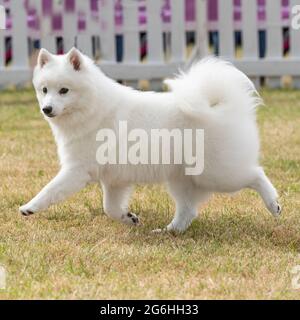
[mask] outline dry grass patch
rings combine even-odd
[[[292,290],[290,269],[300,263],[299,177],[300,173],[300,91],[262,91],[267,107],[261,107],[258,116],[262,140],[262,162],[268,174],[278,189],[283,203],[283,216],[275,221],[266,210],[257,194],[251,191],[244,191],[234,196],[216,196],[201,211],[199,218],[184,235],[164,234],[151,234],[150,230],[166,225],[173,215],[174,205],[161,186],[138,186],[131,203],[132,209],[140,214],[143,224],[140,228],[129,228],[112,221],[103,214],[99,188],[91,186],[62,204],[25,220],[18,212],[19,205],[28,201],[57,172],[58,166],[55,147],[50,130],[39,114],[33,91],[29,90],[0,92],[0,264],[7,268],[7,290],[0,291],[0,298],[6,299],[59,298],[65,299],[76,298],[184,298],[214,298],[221,299],[238,298],[295,299],[300,298],[300,291]]]

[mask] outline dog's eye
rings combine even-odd
[[[61,88],[63,89],[60,89],[59,93],[60,95],[64,95],[68,93],[69,91],[69,89],[65,88]]]
[[[47,94],[48,91],[46,87],[42,87],[44,88],[42,90],[44,94]]]

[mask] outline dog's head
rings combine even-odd
[[[74,48],[67,54],[59,56],[53,55],[44,49],[41,49],[38,58],[38,62],[34,72],[33,83],[35,88],[41,111],[46,118],[57,118],[72,113],[76,109],[81,108],[84,103],[83,99],[86,94],[85,81],[87,72],[86,68],[88,63],[87,58]]]

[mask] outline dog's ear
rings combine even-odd
[[[68,58],[73,67],[75,71],[80,71],[82,67],[83,62],[82,57],[82,55],[79,50],[74,47],[69,51],[68,56]]]
[[[50,52],[49,52],[45,49],[42,48],[39,53],[38,58],[38,65],[42,68],[51,60],[51,56],[52,56]]]

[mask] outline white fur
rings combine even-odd
[[[40,54],[33,81],[41,109],[49,105],[53,106],[54,118],[45,117],[51,127],[57,144],[61,167],[60,173],[33,199],[19,210],[26,215],[43,210],[82,189],[89,182],[101,182],[104,195],[104,209],[107,215],[128,224],[136,224],[138,221],[135,215],[128,214],[128,202],[132,185],[139,183],[166,183],[176,203],[176,212],[173,220],[166,229],[170,230],[184,231],[196,216],[198,204],[206,200],[215,192],[235,192],[244,188],[252,188],[258,191],[268,208],[275,216],[281,212],[277,200],[277,192],[258,163],[259,149],[259,141],[254,110],[260,101],[252,83],[245,75],[230,64],[213,58],[206,59],[194,65],[188,73],[183,73],[176,79],[166,81],[172,91],[166,93],[140,92],[121,85],[106,77],[92,61],[74,48],[65,56],[55,56],[43,49]],[[187,128],[192,129],[200,128],[205,130],[205,171],[199,176],[185,176],[183,166],[173,165],[99,165],[96,161],[96,134],[100,128],[111,128],[117,131],[119,120],[127,120],[129,129],[142,128],[148,131],[152,128],[181,129]],[[63,87],[69,88],[69,93],[63,96],[57,93]],[[42,92],[42,87],[47,87],[48,91],[46,95]]]

